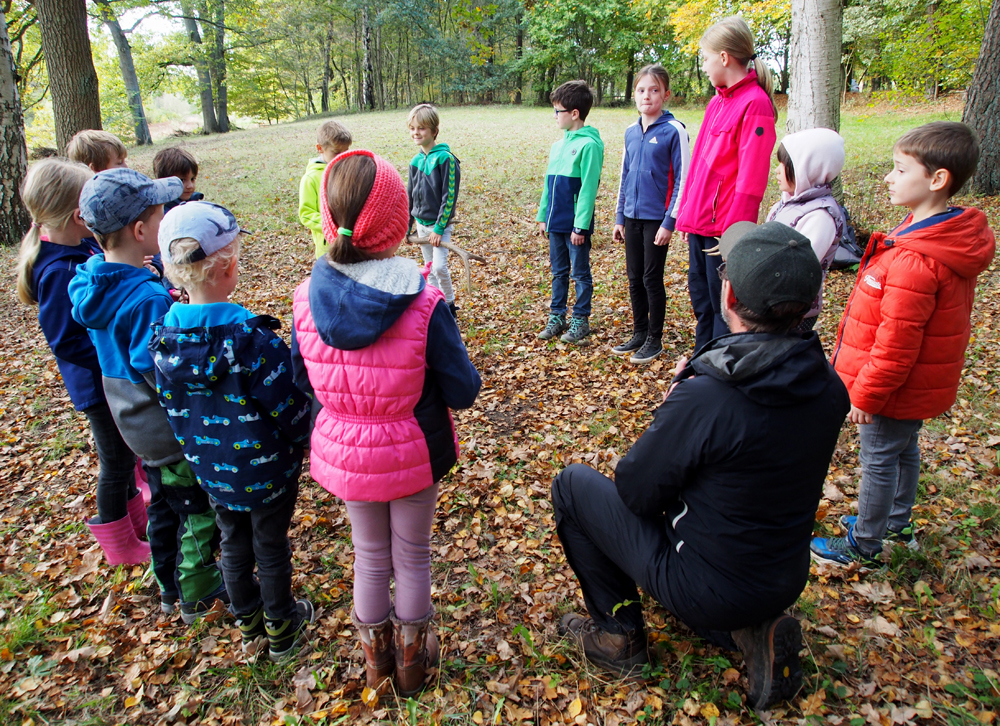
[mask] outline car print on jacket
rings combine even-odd
[[[225,394],[223,398],[228,402],[236,403],[242,406],[246,404],[246,399],[241,396],[237,396],[230,394]]]
[[[287,400],[281,403],[273,410],[269,413],[273,418],[278,416],[294,403],[293,397],[289,396]]]
[[[202,416],[202,421],[204,426],[209,426],[214,424],[228,426],[230,425],[230,419],[224,417],[216,416]]]
[[[273,481],[268,481],[266,482],[258,482],[252,485],[247,486],[245,489],[247,493],[251,493],[257,491],[264,490],[268,490],[273,488]]]
[[[256,413],[251,414],[243,415],[238,416],[238,420],[242,423],[246,423],[256,421],[260,421],[261,419],[260,415]],[[294,420],[292,423],[296,423]]]
[[[223,463],[216,462],[212,464],[213,469],[217,472],[225,471],[234,473],[238,473],[239,469],[237,467],[223,462]]]
[[[265,386],[271,386],[274,382],[286,369],[282,362],[278,367],[271,372],[264,380],[263,382]]]
[[[221,444],[220,440],[215,438],[209,437],[204,437],[196,435],[194,437],[196,445],[207,445],[218,446]]]
[[[274,461],[276,461],[281,457],[277,452],[269,456],[264,456],[253,459],[249,462],[253,466],[257,466]]]
[[[190,414],[190,409],[167,409],[168,416],[175,417],[180,417],[189,418]]]

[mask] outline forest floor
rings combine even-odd
[[[444,108],[441,136],[461,158],[463,174],[456,243],[489,259],[472,270],[473,292],[464,292],[460,261],[453,259],[462,334],[484,385],[475,407],[455,414],[462,450],[460,465],[443,481],[434,533],[433,585],[443,657],[434,682],[418,699],[365,702],[360,653],[350,621],[352,556],[346,510],[305,475],[293,528],[295,590],[320,608],[310,647],[289,664],[245,661],[232,619],[218,611],[192,628],[159,613],[156,586],[146,567],[108,569],[83,522],[93,514],[97,463],[84,418],[72,409],[32,310],[14,296],[15,250],[0,250],[0,334],[4,343],[0,412],[0,722],[15,724],[336,724],[371,721],[448,724],[514,723],[647,724],[827,723],[831,726],[908,726],[913,723],[992,724],[1000,710],[997,668],[1000,652],[1000,509],[998,505],[1000,278],[994,266],[982,276],[959,400],[949,413],[927,423],[921,436],[923,476],[915,514],[921,550],[887,549],[885,569],[871,574],[814,568],[795,610],[804,627],[806,684],[795,699],[759,716],[747,709],[741,657],[705,644],[652,601],[644,608],[657,658],[641,683],[615,681],[594,670],[555,634],[559,615],[584,605],[555,534],[548,489],[554,475],[571,462],[585,462],[607,474],[650,422],[676,359],[691,352],[694,323],[686,290],[687,252],[673,243],[667,263],[668,310],[664,357],[647,367],[635,367],[608,350],[631,332],[623,249],[610,242],[623,131],[635,119],[631,111],[596,109],[590,118],[607,143],[592,260],[595,281],[594,334],[580,348],[534,338],[546,318],[550,287],[547,250],[533,222],[549,146],[559,135],[550,108]],[[289,335],[292,290],[310,271],[313,244],[296,219],[298,179],[312,153],[318,120],[180,140],[201,160],[198,190],[230,208],[253,235],[243,243],[237,303],[281,319]],[[861,229],[888,229],[904,216],[888,204],[881,178],[890,167],[891,144],[904,130],[929,120],[960,117],[960,110],[944,105],[906,110],[850,106],[842,119],[848,154],[844,183],[848,208]],[[817,515],[816,533],[837,534],[837,517],[852,510],[859,477],[857,428],[845,424]],[[344,118],[358,146],[374,149],[404,170],[413,153],[402,111]],[[818,331],[829,348],[854,274],[831,273]],[[133,151],[129,164],[148,173],[155,148]],[[1000,202],[965,198],[959,202],[987,207],[994,229],[1000,222]],[[695,134],[702,111],[682,108],[676,114]]]

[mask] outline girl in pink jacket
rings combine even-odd
[[[321,405],[311,437],[310,470],[316,482],[346,502],[355,552],[353,621],[359,630],[369,688],[382,689],[395,674],[397,692],[407,697],[421,689],[426,669],[437,663],[438,645],[431,624],[430,538],[439,481],[457,461],[458,443],[449,409],[471,407],[482,385],[441,291],[428,285],[415,261],[394,256],[408,229],[408,196],[396,168],[367,150],[351,150],[336,156],[324,171],[320,192],[320,212],[329,251],[315,262],[312,275],[294,291],[292,348],[296,382]],[[395,603],[390,598],[390,579],[395,579]]]
[[[677,208],[676,228],[682,241],[689,244],[689,292],[697,321],[695,349],[699,349],[712,339],[729,332],[720,314],[721,281],[717,271],[721,258],[718,252],[718,236],[737,221],[757,222],[770,171],[770,158],[776,139],[775,125],[777,114],[772,98],[772,77],[768,68],[756,55],[753,36],[745,21],[738,17],[728,17],[710,27],[701,39],[702,69],[716,88],[716,95],[709,103],[693,149],[690,169]]]

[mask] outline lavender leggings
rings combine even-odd
[[[363,623],[380,623],[389,615],[392,604],[390,596],[390,577],[395,576],[395,612],[398,619],[410,621],[422,619],[429,613],[431,604],[430,541],[439,485],[434,484],[426,489],[408,497],[388,502],[347,501],[346,505],[351,524],[355,555],[354,568],[354,605],[357,618]]]

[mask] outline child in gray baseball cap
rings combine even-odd
[[[149,351],[150,325],[167,313],[173,301],[156,274],[143,266],[146,257],[158,252],[158,234],[163,215],[163,203],[179,197],[183,186],[178,178],[154,180],[129,168],[114,168],[99,173],[85,183],[80,196],[80,212],[86,225],[94,232],[103,251],[79,266],[68,288],[74,319],[88,329],[98,354],[106,397],[117,426],[129,448],[143,460],[151,493],[148,509],[148,529],[138,516],[133,517],[136,533],[149,538],[154,572],[161,591],[161,611],[172,614],[179,599],[183,621],[191,624],[218,599],[229,600],[214,560],[214,543],[218,541],[215,515],[170,426],[167,414],[157,398],[153,359]]]

